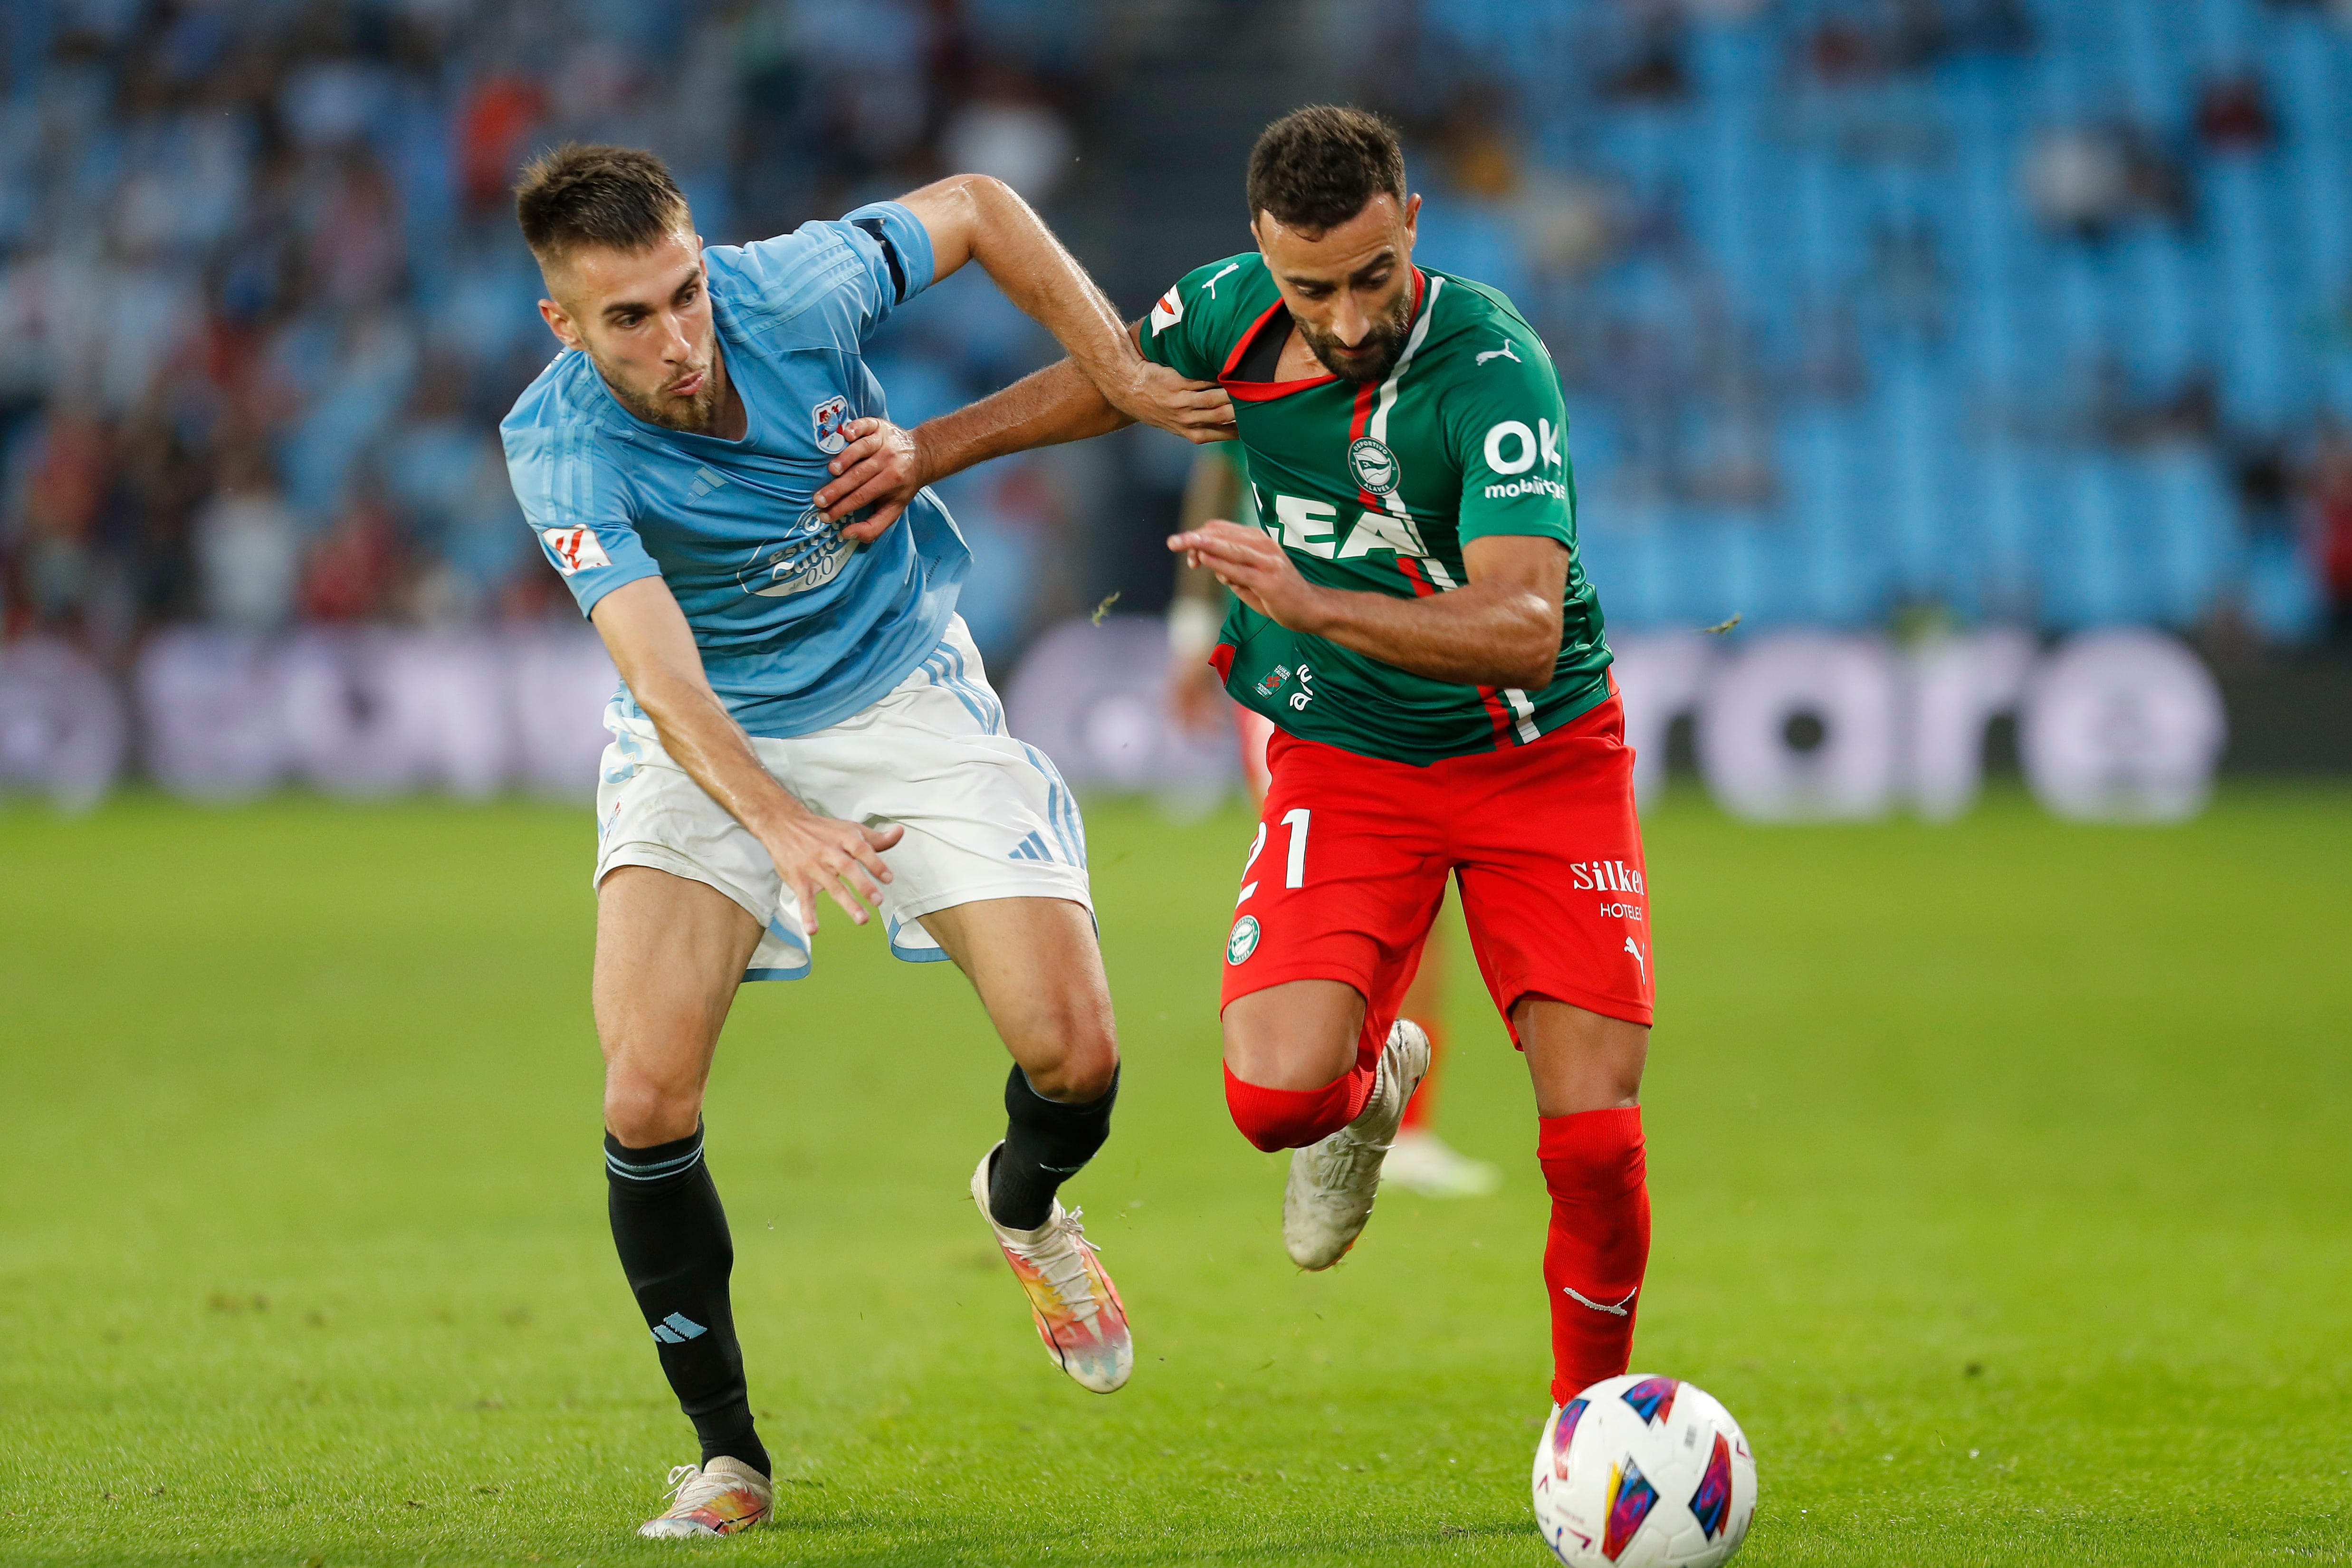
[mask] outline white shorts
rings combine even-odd
[[[881,910],[893,954],[908,962],[938,962],[947,956],[919,922],[925,914],[976,900],[1020,897],[1064,898],[1092,911],[1084,833],[1076,803],[1053,763],[1041,751],[1008,735],[1003,705],[986,679],[979,654],[959,616],[919,668],[886,696],[848,720],[805,736],[754,740],[755,751],[772,775],[813,813],[876,826],[898,824],[906,835],[882,856],[894,879],[882,886]],[[802,912],[761,843],[667,755],[649,718],[624,695],[608,706],[604,723],[614,738],[604,752],[598,793],[599,845],[595,880],[620,866],[645,866],[707,884],[737,901],[765,931],[744,977],[748,981],[799,979],[810,971],[809,944]]]

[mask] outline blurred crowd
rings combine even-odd
[[[2122,0],[2111,9],[2010,0],[1290,0],[1349,60],[1358,94],[1406,129],[1425,210],[1423,259],[1501,286],[1545,332],[1568,382],[1593,570],[1623,626],[1750,618],[1877,625],[1907,601],[2045,626],[2243,618],[2274,640],[2352,624],[2352,0]],[[0,637],[48,632],[118,663],[154,625],[458,624],[570,614],[507,489],[495,423],[551,352],[507,191],[526,155],[567,137],[649,144],[669,159],[713,243],[752,239],[964,167],[1003,175],[1049,213],[1148,72],[1122,84],[1100,41],[1120,17],[1167,12],[1173,48],[1253,20],[1228,0],[1101,5],[1040,0],[0,0]],[[1149,456],[1169,497],[1182,483],[1183,451],[998,463],[951,487],[978,559],[965,609],[984,647],[1005,651],[1076,598],[1067,540],[1091,512],[1135,512],[1132,468]],[[962,276],[899,316],[873,348],[896,417],[909,424],[1034,367],[1052,347],[982,279]],[[1157,514],[1116,576],[1131,608],[1156,601]]]
[[[1556,353],[1568,386],[1591,552],[1616,620],[1666,624],[1746,608],[1765,617],[1881,625],[1906,599],[2032,625],[2237,622],[2274,641],[2352,630],[2352,0],[2126,0],[2108,7],[2035,0],[1382,0],[1360,62],[1362,97],[1409,131],[1427,206],[1423,258],[1496,282],[1527,310]],[[1707,570],[1753,539],[1797,572]]]
[[[1081,33],[1057,7],[940,0],[577,0],[571,4],[379,0],[18,0],[4,6],[5,94],[0,104],[0,632],[49,632],[119,658],[152,625],[192,619],[257,630],[373,619],[431,625],[572,613],[524,529],[505,478],[495,424],[554,348],[534,309],[540,282],[512,222],[509,182],[532,150],[570,138],[650,144],[669,159],[712,243],[767,236],[961,166],[1000,174],[1045,202],[1073,154],[1064,100]],[[1025,321],[982,285],[897,331],[877,350],[902,419],[1032,367],[1045,350]],[[1047,499],[1016,468],[960,497],[999,569],[1019,557]]]

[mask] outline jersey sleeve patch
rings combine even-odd
[[[1171,288],[1157,301],[1150,314],[1150,323],[1154,338],[1182,319],[1183,309],[1179,288]]]
[[[583,570],[608,567],[614,563],[592,529],[583,526],[541,529],[541,536],[556,570],[568,579]]]

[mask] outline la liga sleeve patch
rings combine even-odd
[[[611,558],[591,529],[583,526],[540,530],[541,539],[552,562],[561,574],[568,578],[583,570],[612,566]]]
[[[1154,338],[1183,318],[1183,307],[1178,288],[1171,288],[1155,304],[1150,314],[1150,323]]]

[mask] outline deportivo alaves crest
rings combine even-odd
[[[1227,948],[1228,963],[1237,965],[1246,961],[1257,948],[1261,935],[1259,923],[1254,916],[1244,915],[1238,920],[1229,934]]]
[[[1349,449],[1350,467],[1354,476],[1364,490],[1375,495],[1385,496],[1396,489],[1400,479],[1397,459],[1387,445],[1373,437],[1366,436],[1353,440]]]

